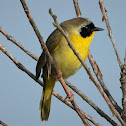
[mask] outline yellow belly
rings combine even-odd
[[[60,44],[52,54],[52,56],[56,65],[62,72],[62,74],[63,78],[67,78],[72,75],[80,69],[82,65],[81,64],[80,62],[71,49],[67,43],[67,42],[64,37],[63,37]],[[74,46],[80,55],[83,59],[85,61],[87,57],[89,49],[89,47],[93,38],[95,32],[94,31],[90,37],[88,37],[84,38],[80,36],[76,36],[72,34],[69,35],[71,41]]]

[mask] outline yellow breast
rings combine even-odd
[[[89,50],[89,47],[93,38],[95,32],[94,31],[91,35],[91,36],[84,38],[80,36],[76,36],[72,34],[69,35],[71,41],[74,46],[79,53],[81,57],[82,57],[84,61],[86,60],[88,52],[86,51]]]
[[[54,60],[54,61],[59,69],[61,69],[63,78],[67,78],[72,75],[79,70],[80,67],[82,66],[80,62],[71,49],[68,44],[65,38],[63,37],[60,43],[53,53],[52,55]],[[94,32],[88,37],[84,38],[80,36],[72,35],[74,34],[69,34],[70,39],[72,43],[80,55],[83,59],[85,61],[87,57],[89,49],[89,47],[93,38],[95,32]]]

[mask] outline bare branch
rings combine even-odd
[[[106,86],[103,80],[101,71],[100,70],[96,62],[97,61],[94,61],[92,56],[90,52],[89,51],[88,58],[89,56],[89,61],[96,76],[98,80],[99,81],[102,88],[111,102],[112,104],[119,113],[121,116],[122,110],[115,100],[114,100]]]
[[[79,90],[77,88],[67,81],[65,81],[68,86],[75,92],[84,100],[93,108],[97,111],[97,113],[103,117],[114,126],[118,126],[119,125],[115,122],[106,114],[97,106],[94,104],[96,103],[94,103],[90,100],[89,99],[86,95],[85,95]]]
[[[9,40],[19,47],[21,49],[28,55],[34,59],[37,60],[39,59],[33,54],[29,51],[22,46],[24,45],[22,45],[18,42],[11,36],[6,33],[2,28],[0,28],[0,32]]]
[[[51,56],[50,57],[50,53],[47,48],[44,42],[43,38],[40,33],[31,15],[27,6],[25,2],[25,0],[20,0],[22,4],[24,10],[26,14],[33,29],[36,35],[37,36],[41,46],[43,50],[47,56],[48,59],[51,64],[54,65],[54,68],[55,66],[55,65]],[[55,69],[56,69],[57,68],[55,68]]]
[[[27,74],[33,79],[40,85],[43,86],[43,85],[42,81],[38,80],[35,80],[35,75],[34,75],[28,70],[15,58],[0,44],[0,49],[5,55],[9,57],[18,68]],[[74,110],[75,110],[72,104],[68,101],[64,99],[64,98],[54,91],[53,90],[52,94],[61,101]],[[80,110],[83,116],[90,121],[95,125],[97,126],[101,126],[101,124],[100,124],[95,120],[91,117],[81,110]]]
[[[123,108],[122,115],[121,115],[125,123],[126,121],[126,55],[125,53],[124,63],[123,67],[121,71],[121,78],[120,79],[122,92],[123,96],[122,97],[122,104]]]
[[[78,4],[78,0],[73,0],[74,5],[77,17],[81,17],[81,12]]]
[[[53,63],[53,59],[50,54],[50,53],[47,48],[44,42],[43,38],[40,33],[31,15],[27,6],[25,2],[25,0],[20,0],[24,9],[25,12],[28,18],[30,23],[32,26],[32,27],[34,30],[36,34],[36,35],[38,38],[42,48],[46,55],[50,64],[53,66],[55,71],[57,75],[57,77],[60,77],[61,75],[54,62]],[[69,97],[70,93],[69,90],[65,88],[65,91]],[[63,86],[64,82],[62,85],[64,88],[64,84]]]
[[[0,44],[0,50],[9,57],[18,68],[26,73],[37,82],[42,85],[40,86],[43,86],[43,84],[40,80],[36,80],[36,76],[34,75],[28,70],[19,62],[17,62],[19,61],[15,59],[4,47]]]
[[[9,126],[4,123],[4,122],[0,121],[0,124],[3,126]]]
[[[72,100],[70,99],[71,102],[74,107],[74,109],[82,120],[83,124],[86,126],[90,126],[90,125],[83,115],[82,114],[80,110],[74,100],[73,98]],[[64,85],[65,88],[66,84],[62,77],[61,76],[59,80],[62,85]]]
[[[77,57],[87,72],[90,78],[93,82],[103,97],[108,105],[112,112],[117,118],[120,122],[121,124],[125,126],[126,125],[122,119],[118,114],[111,103],[110,102],[108,98],[104,92],[101,88],[100,86],[94,77],[90,70],[85,63],[77,51],[74,47],[70,40],[70,39],[67,33],[64,32],[62,28],[59,24],[55,22],[54,25],[54,26],[58,28],[61,33],[63,34],[66,39],[68,43],[68,44],[73,51],[74,53]]]
[[[105,85],[102,78],[102,74],[96,62],[97,61],[94,61],[92,56],[89,50],[88,56],[89,60],[95,74],[103,89],[106,94],[113,105],[117,111],[121,114],[122,110],[115,100],[114,100],[109,91]],[[78,7],[75,7],[77,17],[78,15],[78,18],[80,14],[81,16],[81,11],[79,15],[78,13],[78,12],[76,8],[79,8],[78,2],[79,1],[74,0],[72,1],[76,1],[76,6]],[[79,10],[81,9],[77,9]]]
[[[72,93],[67,87],[64,80],[63,80],[62,76],[61,71],[58,70],[54,62],[53,63],[53,59],[50,54],[45,44],[44,43],[43,39],[34,21],[32,17],[26,4],[25,0],[20,0],[24,9],[25,12],[28,18],[30,23],[32,26],[32,27],[34,30],[38,38],[42,48],[46,55],[50,64],[51,64],[54,69],[56,73],[57,77],[62,85],[68,97],[69,99],[70,97],[71,102],[75,109],[78,115],[79,115],[83,122],[85,126],[90,126],[90,125],[86,119],[82,116],[82,114],[78,108],[73,98],[72,97],[71,93],[72,95]]]
[[[120,114],[121,115],[122,110],[115,100],[114,100],[109,91],[105,85],[102,78],[102,74],[95,60],[93,60],[93,58],[89,50],[88,56],[89,60],[95,74],[103,89],[106,94],[111,102],[115,108]],[[75,7],[77,17],[78,16],[79,16],[78,12],[76,8],[79,8],[78,2],[78,0],[76,2],[76,6],[78,7]],[[116,50],[118,56],[119,58],[118,50]],[[111,31],[110,27],[110,25],[108,26]],[[119,61],[121,61],[120,58]],[[81,11],[80,14],[81,16]],[[76,0],[72,0],[74,1]],[[77,9],[79,10],[81,9]],[[107,24],[109,24],[108,22]]]
[[[114,49],[116,54],[117,58],[120,68],[121,69],[123,65],[118,51],[116,46],[114,38],[112,32],[109,22],[106,9],[105,8],[102,0],[99,0],[99,3],[101,11],[103,16],[102,20],[104,21],[105,20],[108,31],[108,34],[110,38]]]
[[[53,90],[53,95],[61,101],[74,110],[74,108],[72,104],[68,101],[66,101],[62,96],[58,96],[60,95],[58,94],[54,91]],[[84,117],[94,124],[96,126],[101,126],[101,124],[100,124],[95,120],[91,117],[81,110],[80,110]],[[116,125],[115,124],[115,126],[116,126]],[[118,126],[118,125],[117,124],[117,126]]]

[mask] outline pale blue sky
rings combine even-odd
[[[76,113],[54,97],[53,95],[52,100],[50,116],[48,122],[41,122],[40,120],[39,103],[42,91],[42,87],[40,86],[27,75],[18,69],[7,56],[5,56],[0,50],[0,120],[1,120],[10,126],[66,126],[70,125],[75,126],[83,126],[82,122]],[[102,15],[99,7],[98,0],[79,0],[79,3],[82,14],[83,17],[87,17],[91,19],[97,27],[100,27],[105,29],[104,31],[96,33],[92,42],[90,49],[92,54],[94,58],[97,62],[103,74],[103,78],[106,85],[117,102],[121,106],[121,100],[122,96],[119,79],[120,77],[120,71],[113,48],[110,40],[108,36],[106,27],[105,22],[102,22]],[[21,5],[20,1],[16,0],[1,0],[0,5],[0,26],[9,34],[13,37],[19,42],[26,48],[33,53],[38,57],[41,53],[41,48],[37,38],[27,18]],[[51,17],[48,12],[48,8],[52,8],[53,12],[58,16],[58,20],[61,24],[61,22],[76,17],[76,16],[72,0],[50,0],[42,1],[44,0],[30,1],[26,0],[27,4],[45,42],[50,33],[55,29],[52,23],[53,21]],[[122,62],[124,57],[126,45],[126,39],[125,41],[126,31],[125,33],[126,25],[126,16],[124,16],[126,9],[126,1],[124,0],[118,1],[120,0],[105,0],[104,3],[107,10],[110,23],[116,43],[118,49],[121,56]],[[114,118],[110,111],[108,107],[100,94],[92,82],[84,69],[83,68],[77,73],[68,79],[72,83],[76,86],[112,118]],[[36,62],[19,49],[19,48],[6,39],[1,33],[0,35],[0,43],[20,62],[32,72],[35,73]],[[80,108],[99,122],[104,126],[109,126],[110,124],[106,122],[106,120],[98,115],[89,105],[75,94],[75,100]],[[60,84],[56,82],[55,90],[65,98],[65,94]],[[91,67],[87,59],[86,64]]]

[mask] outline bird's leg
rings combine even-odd
[[[68,97],[70,101],[73,101],[74,99],[74,95],[73,94],[68,88],[63,78],[62,79],[62,74],[61,70],[58,69],[57,72],[56,80],[59,80],[62,85],[62,86],[64,89],[67,95],[68,96],[64,99],[66,100]]]

